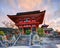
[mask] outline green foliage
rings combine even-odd
[[[20,32],[22,32],[22,29],[20,29]]]
[[[19,30],[21,33],[23,31],[21,27]]]
[[[0,35],[4,35],[6,34],[2,31],[0,31]]]
[[[42,37],[46,35],[45,34],[43,28],[38,28],[37,33],[38,31],[38,35]]]
[[[2,37],[0,37],[0,40],[2,40]]]
[[[26,30],[26,35],[29,35],[31,32],[31,30]]]

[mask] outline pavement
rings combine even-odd
[[[56,44],[57,48],[60,48],[60,44]]]
[[[36,45],[26,46],[21,46],[23,45],[19,46],[20,43],[21,42],[17,41],[19,44],[18,44],[15,46],[10,46],[6,48],[60,48],[60,38],[54,38],[52,39],[48,38],[44,38],[42,43],[40,45]],[[2,47],[0,43],[0,48],[4,48],[6,47]],[[28,40],[28,42],[29,42],[29,41]],[[28,44],[28,43],[27,42],[27,44]]]

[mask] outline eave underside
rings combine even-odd
[[[42,24],[44,18],[45,12],[46,11],[42,11],[42,12],[36,14],[32,14],[20,15],[21,16],[15,15],[6,15],[14,22],[15,22],[16,25],[20,20],[25,20],[26,18],[30,18],[31,20],[35,19],[37,23],[38,21],[40,25],[41,24]]]

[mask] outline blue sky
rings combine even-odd
[[[45,19],[45,23],[50,25],[49,26],[49,27],[53,27],[54,29],[58,29],[59,31],[60,25],[60,0],[0,0],[0,25],[1,27],[5,27],[4,24],[1,23],[5,21],[5,22],[12,22],[7,16],[7,14],[11,15],[12,14],[16,14],[18,12],[30,11],[37,10],[42,10],[40,11],[46,10]],[[9,21],[7,21],[7,20],[8,20]]]

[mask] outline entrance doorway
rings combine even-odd
[[[24,28],[24,33],[25,35],[27,30],[31,30],[31,28]]]

